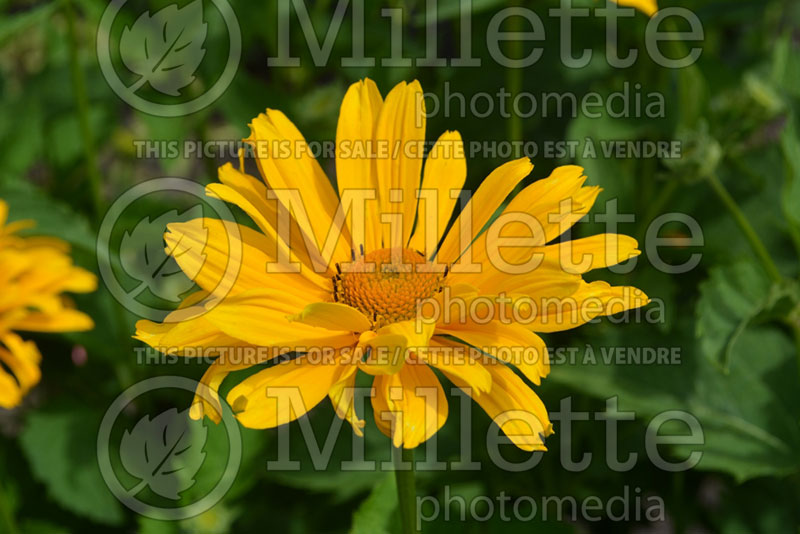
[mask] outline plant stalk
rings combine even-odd
[[[514,67],[506,67],[505,72],[505,79],[507,92],[510,93],[512,101],[522,90],[523,86],[523,69]],[[509,141],[518,142],[523,140],[523,124],[520,116],[514,113],[512,108],[507,124],[507,136]],[[522,41],[514,39],[508,43],[509,56],[515,60],[519,59],[522,55],[524,49]],[[522,22],[519,16],[511,17],[509,32],[522,32]],[[508,4],[510,8],[518,8],[521,4],[520,0],[509,0]],[[521,157],[520,155],[514,157]]]
[[[5,524],[6,530],[9,534],[20,534],[20,531],[15,520],[14,513],[7,494],[1,482],[0,485],[0,517],[2,517],[2,523]]]
[[[67,26],[69,46],[69,60],[72,83],[79,123],[80,134],[84,150],[86,173],[92,204],[93,219],[95,227],[99,227],[105,212],[105,204],[102,193],[102,180],[97,161],[89,113],[89,101],[85,73],[80,63],[79,53],[80,47],[76,27],[76,17],[74,0],[63,0],[65,17],[67,22]],[[114,371],[122,387],[126,388],[133,383],[130,371],[121,360],[114,367]],[[123,336],[122,346],[126,348],[129,353],[131,347],[128,335],[128,327],[121,307],[116,307],[116,319]]]
[[[783,278],[768,251],[748,220],[736,202],[714,173],[708,176],[708,181],[712,188],[731,214],[737,224],[751,246],[771,280],[776,283],[781,283]]]
[[[798,371],[800,374],[800,325],[796,324],[792,324],[790,327],[792,331],[794,337],[795,343],[795,352],[796,360]]]
[[[410,464],[410,468],[407,469],[396,464],[395,475],[398,498],[398,503],[401,519],[401,530],[402,534],[419,534],[417,527],[417,519],[414,458],[414,449],[401,448],[400,463],[405,464]]]
[[[64,5],[64,11],[67,23],[69,47],[69,60],[73,89],[75,96],[81,138],[83,143],[86,168],[86,174],[91,195],[95,223],[99,224],[103,214],[103,205],[101,189],[101,179],[97,162],[89,116],[89,104],[85,74],[80,64],[79,55],[79,46],[76,29],[76,20],[75,11],[72,0],[65,0]]]

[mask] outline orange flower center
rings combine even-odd
[[[418,252],[408,249],[379,249],[371,252],[349,265],[334,277],[334,300],[358,309],[370,318],[376,328],[391,323],[415,318],[419,304],[441,290],[446,273],[432,272],[424,257]]]

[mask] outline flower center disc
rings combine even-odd
[[[368,316],[376,327],[395,322],[412,319],[416,316],[417,307],[420,302],[433,296],[441,289],[444,277],[443,273],[427,271],[425,258],[417,252],[409,249],[380,249],[368,253],[361,259],[351,264],[334,278],[334,300],[358,309]]]

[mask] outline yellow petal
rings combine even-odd
[[[428,343],[434,332],[435,324],[414,320],[408,320],[390,324],[380,328],[375,335],[362,340],[362,344],[371,349],[368,357],[361,365],[361,369],[369,374],[393,374],[400,370],[409,355],[427,347]]]
[[[222,296],[229,294],[233,295],[249,289],[269,287],[283,287],[311,301],[327,298],[331,280],[302,268],[300,273],[268,272],[268,265],[281,269],[275,254],[276,242],[267,236],[250,228],[231,222],[208,218],[202,218],[180,223],[168,224],[168,231],[164,236],[168,253],[172,254],[181,269],[201,287],[210,293]]]
[[[326,302],[320,302],[307,305],[300,313],[289,317],[290,321],[330,330],[361,332],[371,329],[371,324],[369,320],[362,312],[345,304]]]
[[[446,396],[436,376],[424,363],[407,363],[396,374],[376,376],[374,381],[375,395],[372,400],[376,424],[384,434],[391,438],[395,447],[414,448],[434,435],[445,423],[448,411]]]
[[[477,394],[457,378],[452,378],[453,382],[475,400],[511,440],[518,447],[527,451],[546,450],[543,439],[554,432],[547,411],[541,400],[513,371],[503,364],[492,364],[484,366],[492,377],[492,390],[490,394]]]
[[[381,95],[375,83],[369,79],[364,79],[351,85],[346,93],[341,106],[336,135],[336,168],[337,182],[340,198],[344,198],[347,190],[368,190],[374,192],[374,200],[367,200],[365,219],[365,243],[355,242],[355,229],[350,225],[354,240],[354,250],[360,250],[359,244],[364,244],[366,252],[381,249],[381,240],[377,173],[373,142],[379,114],[383,104]]]
[[[359,436],[364,437],[363,429],[365,425],[365,421],[358,417],[355,408],[355,387],[358,367],[354,365],[343,366],[343,371],[336,381],[331,387],[328,394],[337,415],[350,423],[355,433]]]
[[[219,423],[222,418],[223,411],[218,392],[220,386],[230,371],[226,366],[219,364],[217,360],[211,364],[204,374],[199,383],[190,409],[190,417],[194,420],[201,420],[204,416],[208,416],[214,423]]]
[[[0,360],[14,375],[19,386],[19,393],[21,397],[41,380],[41,372],[39,366],[41,359],[41,354],[33,341],[24,341],[14,333],[7,333],[0,337],[0,341],[6,348],[0,345]]]
[[[175,311],[167,316],[164,323],[157,323],[146,320],[141,320],[136,323],[136,331],[134,338],[144,342],[152,347],[165,353],[193,357],[205,357],[217,355],[220,348],[227,348],[247,345],[247,343],[224,333],[215,325],[202,316],[200,309],[190,308],[186,319],[181,320]]]
[[[648,297],[639,289],[629,286],[612,286],[602,280],[589,283],[583,282],[580,289],[573,295],[562,299],[550,299],[543,301],[531,321],[526,322],[526,326],[537,332],[551,332],[562,331],[578,327],[597,317],[610,315],[646,305],[649,301]]]
[[[478,324],[471,322],[464,324],[455,323],[449,327],[437,326],[437,334],[446,334],[451,335],[476,348],[506,363],[513,365],[535,384],[539,385],[542,378],[547,376],[550,369],[548,353],[544,341],[534,333],[524,327],[513,324],[504,324],[498,321],[491,321],[485,324]]]
[[[279,225],[278,203],[277,199],[270,199],[267,188],[263,182],[234,168],[231,164],[227,163],[219,169],[220,184],[209,184],[206,189],[208,195],[235,204],[248,214],[270,240],[275,243],[275,254],[279,252],[284,255],[277,257],[290,257],[292,262],[300,262],[303,268],[329,277],[332,273],[332,266],[326,263],[316,246],[301,229],[294,218],[289,217],[287,229]]]
[[[88,315],[79,311],[72,309],[64,308],[53,313],[35,312],[26,313],[25,315],[13,321],[12,327],[17,330],[40,332],[74,332],[90,330],[94,327],[94,323]]]
[[[528,186],[512,198],[501,214],[492,224],[489,230],[479,235],[472,247],[472,258],[474,262],[487,263],[487,258],[496,263],[496,255],[499,251],[508,263],[521,264],[521,259],[515,259],[514,254],[526,257],[523,253],[531,251],[531,247],[541,246],[561,235],[585,215],[590,210],[600,190],[596,187],[582,187],[586,179],[580,166],[563,166],[555,169],[549,177],[537,181]],[[505,238],[525,238],[527,243],[506,247],[498,251],[495,235]]]
[[[289,208],[286,198],[287,191],[297,191],[303,204],[302,213],[293,213],[302,231],[315,238],[318,250],[322,247],[330,230],[339,207],[339,202],[330,182],[319,164],[312,154],[305,139],[292,122],[280,111],[269,109],[252,120],[250,137],[244,141],[251,143],[254,148],[259,169],[271,189],[275,190],[282,202]],[[340,239],[338,239],[333,257],[337,261],[347,261],[350,257],[350,249],[349,236],[346,228],[342,227]]]
[[[436,256],[437,260],[442,263],[451,263],[456,261],[472,242],[519,182],[527,176],[533,168],[528,158],[522,158],[504,164],[493,171],[482,183],[459,215],[447,234]]]
[[[650,17],[653,17],[658,11],[657,0],[612,0],[621,6],[632,7],[641,11]]]
[[[86,293],[95,291],[97,288],[97,277],[92,273],[84,269],[77,267],[72,267],[67,271],[62,288],[65,291],[76,293]]]
[[[0,366],[0,408],[7,409],[11,409],[17,406],[21,403],[23,395],[21,390],[17,382],[12,375],[8,373]]]
[[[291,345],[293,347],[311,346],[316,347],[331,347],[336,348],[353,344],[357,339],[350,330],[338,332],[290,321],[288,317],[299,312],[304,304],[288,293],[274,290],[257,289],[247,291],[225,299],[210,309],[204,317],[226,334],[254,345],[265,346]]]
[[[222,407],[219,397],[219,388],[226,377],[233,371],[248,368],[271,360],[280,354],[262,350],[253,350],[253,359],[243,359],[239,361],[232,358],[220,358],[214,361],[205,372],[196,391],[190,410],[190,417],[195,420],[199,420],[206,416],[216,423],[220,423],[222,416]]]
[[[548,246],[534,252],[543,254],[544,261],[552,264],[566,272],[577,274],[582,274],[592,270],[616,265],[640,254],[636,239],[628,236],[616,234],[601,234],[593,236],[565,242]]]
[[[480,355],[475,349],[439,336],[434,336],[431,341],[431,346],[425,353],[423,359],[427,364],[440,370],[450,379],[456,378],[479,393],[490,393],[492,384],[490,375],[480,362]]]
[[[441,135],[426,159],[422,184],[419,193],[419,202],[416,225],[409,248],[423,252],[426,258],[430,258],[435,251],[449,221],[466,179],[467,171],[463,142],[459,133],[455,131],[448,131]]]
[[[381,210],[381,214],[395,214],[403,219],[398,224],[399,235],[392,237],[390,224],[382,224],[383,248],[405,247],[410,238],[416,211],[416,191],[420,183],[424,153],[425,127],[426,120],[423,93],[419,82],[415,80],[409,84],[402,82],[393,88],[387,96],[379,114],[375,135],[377,155],[376,164]],[[391,195],[402,195],[402,200]]]
[[[340,363],[312,363],[304,356],[267,368],[246,379],[231,390],[227,397],[228,402],[237,413],[236,417],[245,427],[261,429],[272,428],[299,418],[320,402],[328,393],[339,371]]]
[[[451,283],[460,283],[473,284],[484,295],[525,295],[533,297],[551,297],[556,298],[571,295],[579,288],[582,278],[578,275],[565,273],[556,265],[545,263],[542,254],[534,264],[528,264],[529,257],[520,258],[520,254],[532,255],[533,251],[514,252],[514,257],[510,258],[504,256],[503,261],[507,261],[511,265],[519,266],[512,269],[506,265],[497,261],[495,263],[485,262],[481,263],[481,271],[477,273],[462,272],[453,272],[450,276]]]

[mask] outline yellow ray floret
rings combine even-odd
[[[18,405],[26,393],[39,382],[41,355],[33,342],[23,340],[16,332],[20,331],[43,332],[63,332],[88,330],[94,326],[89,316],[73,308],[71,303],[61,293],[66,292],[82,293],[95,291],[97,283],[95,275],[74,265],[70,257],[68,244],[55,238],[22,237],[16,232],[34,225],[30,220],[7,223],[9,205],[0,199],[0,365],[0,408],[12,408]]]

